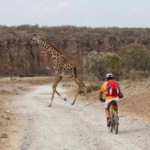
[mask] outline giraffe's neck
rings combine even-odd
[[[53,68],[56,75],[60,74],[58,75],[62,76],[71,74],[69,75],[76,77],[77,75],[77,71],[75,66],[69,62],[66,55],[58,50],[52,45],[47,42],[39,37],[36,40],[38,44],[39,44],[45,48],[51,56],[53,60],[54,63]]]
[[[37,38],[37,43],[43,46],[48,52],[52,57],[53,60],[56,64],[63,63],[66,61],[67,61],[67,56],[55,48],[55,47],[44,40],[40,38]]]

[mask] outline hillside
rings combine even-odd
[[[94,50],[98,52],[113,52],[117,53],[119,51],[124,47],[131,44],[140,45],[144,47],[148,52],[150,48],[149,40],[150,36],[149,37],[150,29],[148,28],[97,28],[79,27],[71,26],[49,27],[40,27],[36,26],[22,25],[23,26],[12,27],[0,26],[0,75],[8,76],[13,75],[19,76],[21,74],[42,74],[46,75],[49,74],[53,74],[51,58],[43,48],[37,45],[29,45],[29,42],[33,35],[35,33],[53,44],[57,48],[61,51],[65,53],[71,61],[77,63],[81,65],[83,64],[83,60],[87,55],[90,52]],[[75,61],[78,59],[78,62]]]

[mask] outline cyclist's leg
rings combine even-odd
[[[106,100],[105,103],[105,113],[107,118],[110,118],[110,114],[108,106],[111,101],[112,100]]]
[[[116,103],[113,107],[116,112],[118,113],[118,104]]]
[[[105,103],[105,111],[107,122],[107,126],[109,127],[111,122],[110,118],[110,114],[109,110],[108,105],[112,100],[106,100]]]
[[[111,117],[110,116],[110,113],[108,108],[105,108],[105,113],[107,118]]]
[[[118,102],[121,100],[119,99],[114,100],[117,102],[114,108],[114,110],[115,110],[117,114],[117,120],[118,118],[117,123],[119,125],[118,119],[119,121],[118,112]],[[118,130],[118,129],[117,128],[117,130]]]
[[[105,111],[107,123],[108,128],[110,125],[110,113],[108,108],[105,108]]]
[[[115,106],[114,105],[114,109],[118,114],[118,101],[119,103],[120,99],[115,99],[116,103],[117,102]]]

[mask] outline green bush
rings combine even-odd
[[[123,66],[124,77],[128,77],[130,78],[134,73],[136,77],[139,76],[140,78],[145,77],[143,78],[147,77],[150,72],[150,51],[145,48],[144,46],[132,44],[133,45],[129,45],[125,47],[121,50],[122,61],[124,68]]]
[[[112,73],[115,77],[117,79],[119,79],[122,74],[122,62],[120,57],[116,54],[108,54],[106,57],[107,71],[108,72]]]
[[[85,59],[84,60],[84,64],[85,70],[89,77],[90,74],[94,74],[99,80],[103,80],[105,79],[105,75],[108,73],[113,73],[115,77],[115,78],[119,79],[122,73],[122,63],[121,59],[118,54],[114,53],[99,53],[95,51],[94,51],[90,53],[89,53]]]
[[[31,72],[31,73],[39,75],[48,75],[48,72],[44,69],[40,67],[36,66],[33,66]]]
[[[92,92],[97,91],[101,88],[98,86],[92,85],[88,85],[90,86],[87,86],[87,93],[91,93]],[[81,95],[85,95],[84,90],[81,89],[79,92]]]

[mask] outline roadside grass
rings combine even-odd
[[[87,86],[87,92],[88,94],[95,91],[97,91],[101,88],[98,86],[94,85],[90,84],[92,85]],[[83,91],[82,88],[79,92],[80,95],[85,95],[84,89]]]

